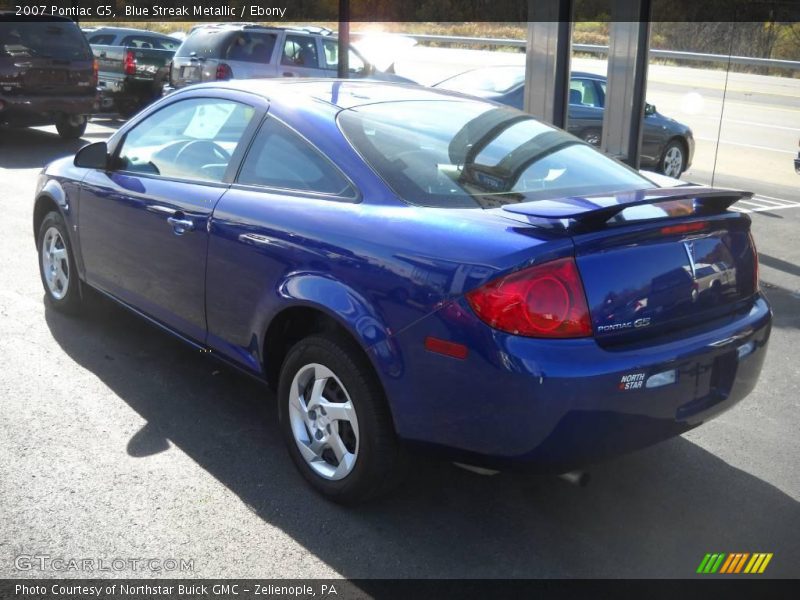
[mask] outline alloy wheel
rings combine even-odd
[[[68,291],[70,274],[69,267],[68,250],[59,230],[55,227],[49,227],[42,239],[41,257],[44,276],[49,292],[55,300],[62,300]]]
[[[663,167],[664,174],[670,177],[677,178],[681,175],[683,164],[683,154],[681,149],[677,146],[673,145],[666,151],[664,159],[664,169]]]

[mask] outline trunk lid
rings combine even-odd
[[[757,290],[757,263],[750,233],[750,220],[746,215],[726,210],[729,204],[751,194],[692,186],[624,193],[602,198],[573,198],[556,201],[535,202],[504,207],[506,211],[540,225],[563,229],[573,237],[577,265],[583,282],[595,337],[600,344],[607,345],[626,343],[695,327],[744,309],[751,303]]]

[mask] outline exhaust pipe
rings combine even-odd
[[[571,471],[559,475],[560,478],[566,481],[571,484],[575,485],[579,487],[586,487],[590,480],[590,474],[585,471]]]

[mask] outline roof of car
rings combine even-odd
[[[98,27],[89,27],[83,28],[83,31],[91,34],[106,33],[114,33],[121,34],[125,33],[135,35],[137,34],[154,36],[173,39],[169,35],[153,31],[136,28],[101,26],[100,26]]]
[[[299,101],[298,92],[306,98],[325,103],[341,109],[346,109],[371,104],[388,102],[434,100],[471,101],[476,100],[457,93],[420,86],[415,84],[391,83],[376,81],[359,81],[324,78],[314,79],[309,78],[300,80],[270,79],[233,80],[222,83],[212,83],[193,86],[188,89],[196,89],[200,87],[213,87],[239,90],[257,94],[269,99],[286,99],[295,102]]]
[[[276,30],[301,33],[326,37],[334,36],[335,32],[327,28],[323,27],[308,25],[285,26],[273,25],[265,25],[256,23],[242,22],[225,22],[221,23],[203,23],[195,26],[189,31],[193,33],[198,30],[203,30],[210,32],[218,31],[222,32],[247,30],[266,31],[276,31]]]

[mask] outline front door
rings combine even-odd
[[[300,34],[288,34],[285,38],[280,59],[279,72],[282,77],[318,77],[325,76],[325,71],[321,69],[316,41],[313,36]]]
[[[127,133],[119,148],[111,171],[92,170],[83,181],[79,217],[80,239],[87,281],[196,341],[205,341],[205,275],[209,219],[217,202],[228,187],[226,182],[229,168],[235,168],[242,141],[257,110],[251,106],[223,98],[192,98],[177,101],[148,116]]]

